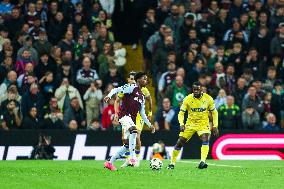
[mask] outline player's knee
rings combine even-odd
[[[125,139],[123,139],[123,144],[125,145],[129,145],[129,141]]]
[[[209,134],[202,134],[204,135],[200,135],[202,136],[200,137],[203,143],[204,142],[208,142],[209,144],[209,137],[210,139]]]
[[[182,148],[186,141],[187,140],[183,138],[179,138],[179,139],[176,145],[175,146],[176,149],[180,148],[178,149]]]
[[[138,132],[136,127],[134,126],[130,127],[129,130],[130,134],[136,133],[137,135],[137,131]]]

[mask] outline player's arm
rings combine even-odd
[[[141,116],[143,120],[151,130],[152,133],[156,132],[155,131],[155,127],[151,124],[146,115],[145,110],[145,104],[146,103],[142,102],[140,112]]]
[[[149,109],[148,116],[150,120],[152,117],[152,106],[153,108],[152,102],[152,98],[150,94],[146,96],[146,101],[147,101],[149,105]]]
[[[211,123],[212,121],[212,129],[213,135],[218,136],[219,133],[218,128],[218,111],[216,110],[213,98],[211,97],[209,101],[209,111],[210,115],[212,118]]]
[[[113,118],[118,119],[118,115],[120,103],[121,101],[120,94],[118,94],[115,100],[114,105],[115,117]]]
[[[133,85],[127,84],[126,85],[112,89],[108,95],[104,98],[105,102],[109,102],[107,101],[112,98],[113,95],[119,93],[128,94],[132,93],[132,92],[136,86],[137,85]]]
[[[180,131],[184,132],[183,131],[185,130],[184,115],[187,109],[187,98],[188,100],[187,96],[183,101],[182,106],[181,104],[180,110],[178,115],[178,119],[180,126]]]

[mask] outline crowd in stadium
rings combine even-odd
[[[87,0],[83,1],[77,0],[46,1],[42,0],[1,0],[0,8],[0,119],[2,130],[23,129],[120,130],[119,123],[113,120],[114,108],[112,99],[107,105],[101,100],[113,88],[126,83],[124,64],[135,64],[135,62],[126,62],[126,50],[122,45],[131,44],[133,51],[138,51],[137,45],[141,44],[143,49],[144,68],[152,79],[152,85],[156,88],[157,111],[154,118],[156,128],[160,130],[179,130],[177,116],[181,102],[189,92],[193,81],[199,81],[203,86],[203,90],[213,97],[219,113],[219,129],[280,130],[284,125],[284,2],[280,0],[186,0]]]

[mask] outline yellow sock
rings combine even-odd
[[[181,149],[179,148],[175,148],[172,153],[171,162],[171,164],[175,164],[176,162],[177,157],[179,154]]]
[[[204,144],[206,143],[202,143],[201,150],[201,161],[205,162],[206,159],[209,151],[209,144],[208,143]]]

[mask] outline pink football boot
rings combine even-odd
[[[104,167],[112,171],[116,171],[117,169],[115,166],[108,161],[107,160],[104,164]]]
[[[137,164],[137,160],[133,158],[130,158],[128,161],[129,165],[131,166],[135,166]]]

